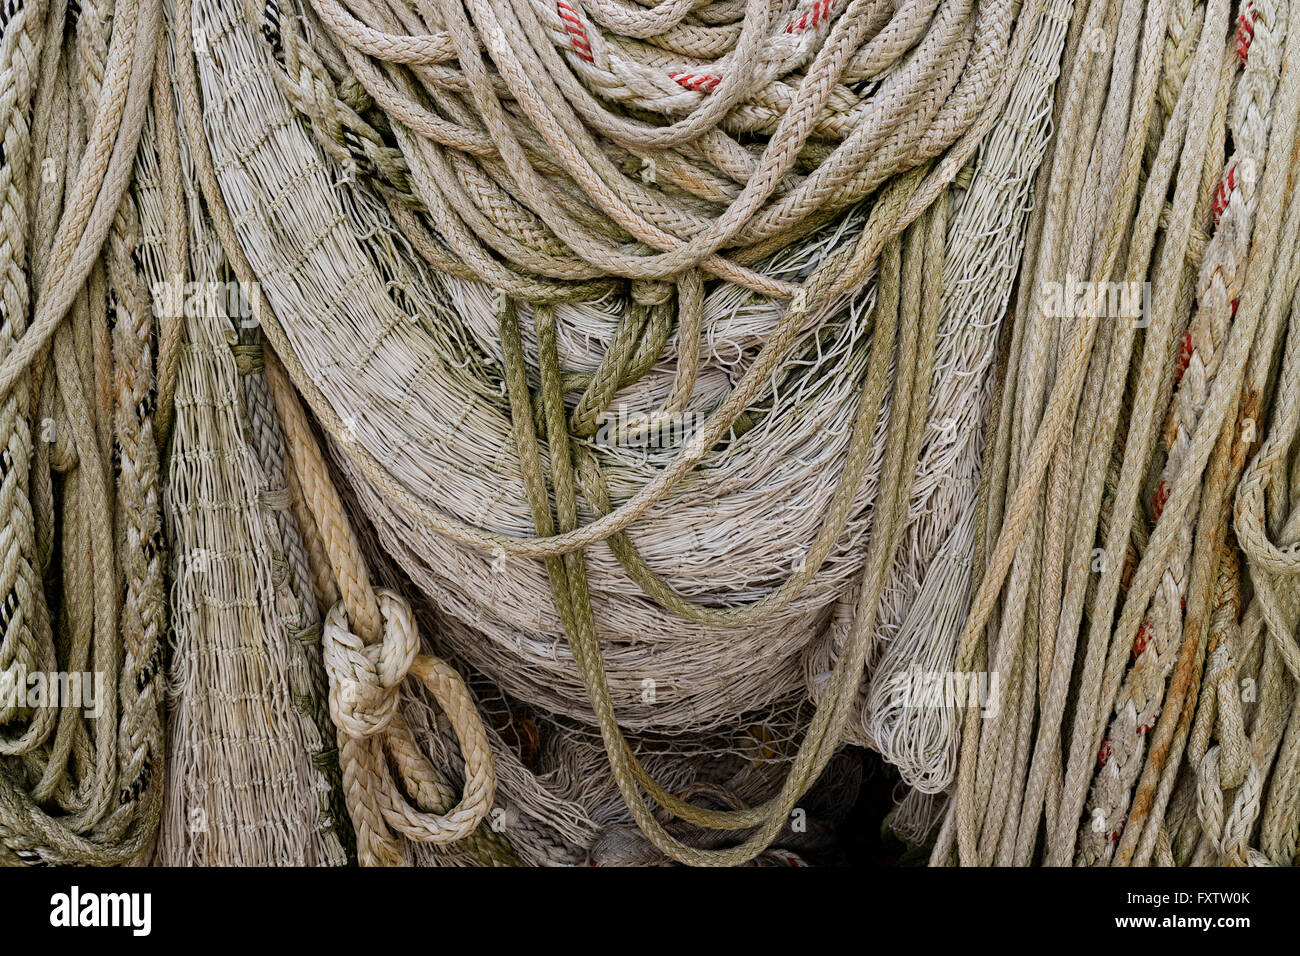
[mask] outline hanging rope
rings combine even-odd
[[[1300,25],[1286,0],[438,0],[14,1],[0,11],[0,502],[7,529],[0,570],[0,687],[36,674],[102,677],[94,717],[71,703],[0,699],[0,857],[31,863],[340,862],[354,849],[359,863],[803,865],[834,842],[807,832],[807,814],[842,819],[858,788],[848,744],[877,749],[905,783],[889,825],[941,865],[1287,864],[1300,846],[1300,602],[1293,446],[1300,428],[1296,177]],[[199,315],[176,301],[189,282],[233,278],[244,300]],[[282,777],[286,799],[261,832],[241,822]],[[265,706],[224,737],[225,701],[242,692]],[[259,662],[255,681],[222,664],[244,654]],[[188,825],[211,808],[221,840]]]
[[[138,221],[126,194],[152,81],[160,15],[157,2],[114,10],[88,3],[75,18],[75,30],[65,43],[66,7],[58,3],[28,8],[12,36],[19,70],[39,69],[40,88],[32,109],[31,140],[17,133],[7,187],[12,224],[28,229],[32,311],[26,322],[25,282],[14,287],[7,346],[0,367],[0,395],[10,415],[6,420],[7,511],[15,516],[8,566],[11,583],[2,656],[8,686],[29,692],[34,673],[51,682],[50,698],[5,707],[5,723],[21,722],[19,732],[6,735],[6,772],[0,776],[0,841],[25,862],[97,864],[141,862],[148,857],[160,809],[162,747],[160,673],[165,628],[151,325],[151,304],[136,260]],[[33,77],[30,71],[16,86],[10,124],[24,126]],[[31,432],[18,418],[29,414],[41,425],[35,454],[29,453]],[[21,237],[12,233],[11,267],[23,268]],[[61,691],[74,683],[94,687],[91,701]],[[38,565],[53,578],[46,592],[31,568]],[[26,171],[26,197],[16,192]]]

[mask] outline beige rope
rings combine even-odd
[[[402,861],[401,849],[391,830],[428,843],[449,843],[471,836],[492,807],[495,783],[491,752],[478,711],[459,674],[437,657],[419,654],[419,639],[409,605],[393,591],[373,592],[359,546],[312,437],[305,416],[279,362],[268,357],[267,378],[283,422],[299,488],[322,539],[341,597],[325,618],[323,636],[325,666],[330,679],[329,710],[338,730],[345,791],[358,835],[358,855],[363,865],[391,865]],[[391,778],[382,748],[419,754],[402,722],[393,723],[402,681],[409,672],[431,691],[454,728],[465,762],[465,785],[460,803],[443,813],[413,809]]]
[[[149,302],[133,253],[139,232],[132,205],[122,200],[136,159],[157,45],[159,5],[148,3],[120,9],[115,19],[97,3],[83,8],[70,45],[63,47],[64,5],[49,8],[42,47],[31,39],[46,7],[34,4],[13,37],[27,39],[16,65],[26,71],[42,48],[41,81],[33,115],[35,156],[15,139],[17,165],[5,167],[12,187],[29,167],[33,188],[26,203],[33,234],[31,254],[35,305],[28,320],[23,305],[8,327],[15,336],[4,355],[0,389],[11,412],[28,406],[41,410],[45,449],[36,455],[31,488],[37,522],[36,552],[48,561],[54,548],[55,500],[51,471],[62,471],[61,604],[52,617],[60,639],[53,645],[40,588],[15,585],[13,610],[22,609],[19,627],[6,630],[4,661],[81,681],[83,673],[95,682],[97,720],[86,716],[81,700],[42,701],[10,753],[21,755],[0,774],[0,839],[26,863],[138,863],[147,856],[160,810],[162,749],[160,675],[164,632],[162,563]],[[10,456],[24,455],[24,432],[8,419]],[[24,508],[10,496],[20,549],[13,557],[23,555]],[[16,643],[36,641],[19,652]]]
[[[876,747],[912,787],[891,825],[932,847],[938,865],[1292,863],[1300,843],[1300,646],[1297,310],[1299,26],[1287,0],[671,0],[647,6],[610,0],[271,0],[27,3],[5,8],[0,43],[0,505],[13,539],[0,565],[0,676],[34,670],[105,673],[107,718],[0,704],[0,855],[30,862],[141,862],[166,804],[160,859],[202,858],[178,827],[191,785],[190,700],[179,691],[163,799],[163,500],[182,571],[210,544],[235,538],[258,566],[220,593],[255,606],[280,709],[266,719],[305,811],[236,851],[338,863],[341,846],[312,817],[332,814],[311,672],[326,678],[344,799],[362,863],[678,862],[702,866],[803,859],[790,822],[830,781],[843,743]],[[150,297],[146,277],[171,283],[233,271],[269,346],[262,380],[252,351]],[[239,493],[225,528],[198,529],[188,466],[214,446],[269,459],[224,463]],[[900,704],[923,667],[997,688],[997,706]],[[176,675],[203,674],[204,625],[191,580],[175,589]],[[437,627],[443,659],[422,653],[418,622]],[[989,374],[1004,311],[996,391]]]

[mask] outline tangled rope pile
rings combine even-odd
[[[1016,704],[986,723],[966,715],[955,801],[935,850],[935,861],[1070,864],[1293,863],[1297,824],[1291,753],[1281,744],[1295,704],[1295,607],[1281,603],[1286,581],[1264,556],[1288,540],[1286,481],[1270,491],[1271,521],[1257,490],[1271,467],[1257,443],[1276,449],[1290,442],[1282,388],[1295,335],[1297,212],[1287,199],[1296,185],[1297,36],[1284,5],[1252,2],[1239,12],[1231,35],[1227,3],[1109,5],[1090,10],[1082,31],[1099,30],[1101,58],[1077,45],[1062,101],[1048,196],[1030,224],[1038,254],[1025,258],[995,452],[985,461],[985,576],[962,634],[959,662],[1010,676]],[[1045,286],[1082,278],[1147,283],[1151,300],[1141,322],[1107,322],[1093,309],[1070,327],[1042,321]],[[1128,8],[1143,15],[1141,37],[1133,34]],[[1081,166],[1076,146],[1097,144]]]
[[[362,459],[359,463],[352,462],[366,477],[358,483],[364,499],[367,482],[378,486],[368,504],[372,514],[379,512],[383,517],[377,519],[382,536],[385,525],[397,522],[404,530],[400,543],[394,535],[383,543],[402,558],[408,572],[421,576],[421,586],[437,588],[434,593],[453,607],[466,604],[465,597],[447,593],[449,589],[438,587],[436,581],[429,582],[429,570],[448,569],[449,558],[457,562],[455,575],[442,570],[446,578],[456,581],[457,588],[486,591],[476,605],[465,609],[460,615],[472,621],[479,630],[487,617],[504,618],[502,624],[513,625],[504,640],[498,639],[507,649],[520,647],[518,628],[528,628],[531,632],[549,627],[553,633],[562,631],[561,621],[538,621],[537,610],[541,594],[520,600],[506,589],[528,587],[527,577],[537,578],[537,572],[522,567],[519,571],[507,565],[507,574],[498,570],[494,579],[484,556],[461,549],[448,555],[448,536],[469,543],[488,543],[487,555],[494,554],[503,564],[517,553],[539,553],[536,543],[519,541],[501,535],[490,536],[447,520],[447,517],[432,510],[421,501],[413,501],[410,493],[405,491],[404,485],[417,482],[417,487],[428,488],[430,492],[436,487],[431,478],[446,475],[446,483],[468,488],[459,497],[458,507],[473,507],[481,522],[494,524],[492,510],[508,514],[508,509],[519,515],[512,523],[517,528],[520,522],[532,523],[526,514],[518,514],[518,503],[509,495],[501,495],[500,482],[510,480],[509,472],[494,479],[486,488],[482,473],[472,466],[502,461],[501,449],[509,439],[513,427],[515,442],[522,442],[526,451],[529,436],[535,432],[530,424],[520,424],[533,415],[533,400],[522,393],[528,372],[517,365],[510,371],[513,360],[507,352],[504,384],[486,367],[487,377],[479,393],[490,397],[491,404],[479,399],[478,408],[468,414],[464,410],[463,375],[449,381],[446,376],[438,376],[439,367],[446,368],[449,358],[430,352],[422,330],[405,330],[389,321],[378,337],[364,330],[371,323],[376,310],[392,311],[388,300],[381,304],[372,295],[371,300],[354,310],[348,307],[347,299],[355,300],[365,289],[357,289],[354,282],[350,292],[337,279],[356,275],[350,268],[338,269],[338,263],[331,263],[332,275],[327,280],[336,286],[315,304],[322,310],[341,310],[348,315],[340,321],[327,323],[331,327],[313,331],[311,350],[303,350],[301,362],[321,361],[310,353],[321,351],[324,339],[318,338],[316,332],[335,339],[342,332],[354,341],[346,347],[347,354],[354,355],[358,347],[352,335],[356,323],[362,323],[361,346],[362,353],[375,356],[378,374],[391,379],[400,352],[407,353],[399,359],[407,367],[420,376],[418,393],[411,383],[402,389],[404,407],[395,422],[386,414],[383,420],[367,423],[367,409],[375,403],[374,397],[350,394],[346,406],[351,414],[345,423],[334,412],[336,435],[344,439],[345,453],[352,452]],[[882,416],[885,376],[893,359],[893,345],[888,339],[872,351],[874,362],[868,365],[869,381],[873,382],[855,413],[856,424],[846,429],[843,424],[839,436],[818,435],[817,422],[794,439],[815,444],[823,443],[831,436],[843,450],[846,474],[834,495],[834,504],[820,526],[814,511],[799,516],[803,528],[790,529],[800,533],[788,537],[788,524],[780,527],[755,525],[748,521],[748,527],[739,527],[729,540],[715,542],[708,569],[710,579],[713,571],[720,566],[723,576],[738,558],[735,555],[744,555],[745,538],[758,539],[759,535],[771,539],[774,531],[784,540],[766,542],[769,552],[773,544],[785,544],[777,557],[777,564],[802,565],[776,592],[749,606],[733,606],[732,609],[701,606],[680,593],[686,589],[658,578],[653,570],[651,548],[638,546],[618,529],[612,548],[627,577],[678,617],[674,622],[663,611],[658,611],[642,599],[631,603],[626,584],[616,585],[620,605],[628,609],[612,619],[609,629],[628,644],[624,657],[615,666],[611,657],[611,673],[616,683],[620,675],[630,675],[631,679],[625,677],[622,693],[609,703],[617,701],[621,721],[636,728],[707,729],[723,720],[737,716],[737,711],[719,710],[720,707],[735,708],[729,694],[722,696],[715,689],[730,676],[725,671],[728,660],[740,663],[749,671],[740,677],[754,693],[738,695],[749,702],[751,708],[772,699],[773,693],[792,688],[793,680],[799,677],[790,657],[772,656],[773,664],[781,666],[789,676],[775,681],[770,673],[753,673],[764,661],[756,661],[753,656],[742,659],[735,654],[738,639],[763,642],[763,647],[783,638],[786,642],[806,643],[809,629],[809,610],[820,614],[828,600],[843,592],[847,581],[840,583],[835,578],[815,591],[809,584],[827,561],[855,511],[860,514],[871,498],[853,500],[854,492],[874,463],[869,460],[871,432],[880,419],[879,454],[884,454],[884,435],[890,431],[889,420],[896,413],[891,409],[888,417]],[[893,202],[877,203],[865,222],[858,221],[845,236],[846,227],[837,228],[828,241],[822,238],[821,245],[831,245],[827,253],[817,256],[813,263],[797,263],[808,276],[801,288],[796,290],[796,306],[782,313],[775,334],[760,350],[738,385],[726,397],[719,412],[682,448],[660,458],[672,463],[652,469],[641,470],[647,476],[637,491],[632,491],[632,503],[613,515],[620,522],[610,526],[616,529],[650,508],[668,493],[668,480],[683,474],[699,458],[702,458],[725,431],[735,433],[735,415],[745,408],[764,385],[780,358],[781,338],[788,346],[804,331],[804,316],[835,305],[841,297],[840,288],[853,288],[873,265],[875,244],[878,249],[883,231],[903,225],[906,216],[912,215],[908,202],[914,203],[914,207],[925,208],[919,196],[938,193],[945,186],[944,180],[933,174],[922,176],[923,169],[899,183],[890,194]],[[630,295],[606,292],[600,301],[617,316],[608,352],[595,364],[594,374],[588,374],[572,384],[556,381],[561,389],[579,387],[585,391],[569,419],[579,438],[586,439],[577,454],[586,455],[588,483],[584,487],[586,503],[594,514],[609,512],[609,499],[618,491],[621,463],[615,453],[607,477],[599,461],[606,448],[592,439],[600,413],[606,411],[618,390],[637,383],[638,379],[652,374],[653,363],[658,361],[669,329],[665,308],[672,305],[672,290],[656,292],[634,282]],[[279,187],[260,183],[254,178],[272,174],[297,188],[310,175],[310,166],[304,165],[302,174],[284,168],[283,160],[272,170],[270,166],[246,161],[226,169],[230,180],[222,185],[231,202],[247,203],[265,194],[268,209],[274,209],[274,215],[283,215],[297,220],[291,226],[286,220],[284,229],[299,234],[318,235],[318,242],[329,240],[332,254],[340,254],[336,244],[356,239],[344,239],[326,233],[337,225],[337,218],[323,210],[318,216],[309,208],[300,195],[293,204],[276,197]],[[590,719],[585,707],[574,707],[575,692],[557,693],[550,679],[542,684],[533,675],[538,668],[562,672],[562,679],[573,682],[573,663],[557,658],[554,640],[548,641],[544,653],[550,661],[533,651],[526,670],[484,657],[484,643],[481,638],[455,648],[466,658],[505,684],[513,695],[552,711],[567,712],[572,717]],[[794,395],[789,405],[776,405],[782,401],[779,386],[772,411],[755,409],[754,422],[743,434],[735,434],[736,443],[746,442],[730,455],[721,455],[718,480],[727,480],[727,472],[751,469],[752,449],[759,449],[767,442],[792,441],[779,433],[799,423],[790,420],[795,416],[784,410],[809,401],[808,393]],[[697,384],[701,377],[698,369],[691,369],[692,351],[679,344],[675,371],[670,364],[662,373],[663,384],[657,388],[665,403],[660,417],[673,414],[674,408],[681,408],[684,396],[685,408],[689,409],[699,390]],[[811,67],[805,90],[815,89],[814,82],[834,57],[837,43],[850,36],[856,42],[862,39],[845,30],[862,27],[862,23],[856,16],[838,22]],[[689,274],[678,281],[676,295],[678,309],[687,308],[679,323],[679,343],[682,335],[689,333],[693,340],[700,334],[690,332],[698,320],[692,318],[704,279]],[[398,425],[398,435],[409,436],[416,440],[421,434],[459,445],[480,444],[491,436],[486,432],[495,420],[502,433],[496,451],[489,447],[486,454],[478,448],[465,448],[463,454],[460,447],[450,449],[452,454],[420,440],[394,447],[391,434],[378,434],[378,428],[391,429]],[[837,709],[836,721],[843,725],[858,691],[856,680],[843,675],[855,670],[851,655],[838,667],[842,687],[823,710],[823,721]],[[266,221],[263,215],[246,215],[242,210],[232,217],[250,232],[240,236],[241,245],[250,250],[250,257],[256,261],[259,256],[276,257],[277,251],[258,231]],[[226,158],[249,154],[265,137],[255,131],[240,131],[236,141],[222,153],[223,132],[212,130],[218,169],[227,165]],[[714,261],[713,253],[701,252],[698,265],[692,269],[714,268],[724,276],[737,276],[751,291],[782,291],[770,278],[740,275],[727,263]],[[948,154],[938,168],[951,178],[967,158],[978,141],[966,127],[956,127],[944,144],[957,140],[962,153]],[[798,799],[835,748],[826,748],[824,757],[817,758],[814,749],[805,747],[803,758],[809,765],[799,772],[807,778],[790,787],[791,798]],[[529,466],[525,456],[525,483],[532,481],[531,497],[534,515],[545,523],[537,478],[541,472],[540,458]],[[502,333],[493,340],[485,329],[467,330],[467,333],[498,354],[513,339],[509,324],[502,327]],[[661,643],[671,642],[681,656],[678,661],[665,660],[662,648],[653,648],[647,653],[636,646],[647,641],[646,634],[664,635]],[[637,693],[648,679],[656,690],[665,685],[670,691],[676,691],[673,697],[656,693],[654,705],[637,707]],[[297,56],[292,52],[296,47],[305,47],[291,36],[287,37],[283,27],[277,35],[290,76]],[[719,511],[716,491],[711,487],[695,489],[696,508],[708,508],[712,515]],[[930,261],[933,266],[942,264],[942,258],[933,254],[941,242],[946,219],[938,220],[927,228],[934,237],[929,240]],[[772,496],[760,486],[747,496],[740,485],[735,506],[740,515],[748,512],[749,503]],[[598,701],[605,692],[600,687],[595,661],[582,662],[583,653],[576,648],[572,652],[587,676],[595,680],[592,688]],[[925,307],[932,326],[937,326],[938,274],[930,275],[927,295],[931,305]],[[209,36],[225,37],[236,21],[233,18],[204,23],[199,29]],[[928,380],[931,376],[937,329],[928,335],[920,372]],[[382,467],[365,455],[366,438],[384,441],[386,461]],[[562,616],[568,618],[571,641],[583,627],[582,616],[591,612],[584,612],[580,597],[575,611],[566,611]],[[391,197],[388,207],[397,225],[419,225],[403,210],[398,197]],[[411,227],[403,231],[411,246],[422,251],[429,248],[429,237]],[[347,387],[351,392],[367,386],[366,368],[354,369],[347,375]],[[915,461],[919,449],[916,448],[925,428],[925,419],[918,413],[908,456]],[[787,151],[792,159],[796,150],[790,149],[784,136],[774,136],[770,142],[774,145],[763,156],[770,157]],[[403,465],[405,456],[420,461],[423,467],[405,467],[402,470],[403,483],[394,488],[390,473]],[[985,115],[981,116],[981,125],[987,126],[996,118],[999,103],[979,101]],[[239,69],[232,62],[238,51],[222,48],[222,55],[212,57],[221,61],[233,77]],[[558,288],[535,303],[541,312],[534,312],[535,319],[542,321],[546,307],[561,296]],[[614,742],[610,744],[616,754],[621,749],[610,717],[602,721],[602,729]],[[456,416],[456,421],[473,421],[474,427],[454,430],[441,420],[450,412]],[[921,308],[920,287],[908,287],[906,308]],[[780,829],[791,808],[772,814],[767,818],[767,827]],[[864,657],[873,628],[868,624],[860,634],[857,653]],[[796,476],[805,487],[810,483],[821,484],[820,476],[811,469]],[[330,427],[331,408],[313,402],[313,408],[327,427]],[[887,570],[892,564],[892,554],[883,550],[874,559],[880,568]],[[492,408],[500,409],[502,385],[510,398],[510,418]],[[508,312],[511,292],[526,292],[514,281],[497,302],[504,302]],[[450,283],[455,277],[438,276],[451,287],[451,295],[475,295],[474,289],[463,291]],[[660,277],[655,273],[645,271],[644,264],[635,267],[637,282]],[[860,574],[860,558],[838,576],[843,580]],[[772,834],[761,834],[745,852],[753,856],[754,848],[760,848],[771,839]],[[792,633],[787,621],[794,612],[803,611],[800,628]],[[428,191],[420,185],[422,178],[413,163],[412,181],[423,199]],[[605,578],[628,580],[617,570],[618,565],[606,564]],[[715,642],[719,646],[718,654],[702,657],[704,641]],[[694,624],[689,642],[681,635],[681,617]],[[758,821],[749,819],[743,814],[734,818],[724,816],[713,819],[727,819],[728,825],[744,820],[742,828]],[[439,326],[450,326],[455,322],[444,307],[439,311]],[[814,544],[806,559],[799,545],[800,538],[807,540],[811,536]],[[472,368],[483,359],[457,357],[457,365]],[[752,193],[755,180],[751,174],[737,201]],[[395,504],[415,512],[415,516],[383,514],[395,510]],[[599,558],[592,556],[593,583],[599,583]],[[583,530],[581,540],[591,540],[600,522]],[[465,246],[456,246],[455,251],[468,260],[475,254]],[[341,343],[336,356],[320,366],[337,365],[345,347]],[[866,613],[873,613],[883,580],[874,585],[873,605]],[[481,574],[466,573],[466,565],[472,561],[482,567]],[[643,811],[639,823],[653,831],[656,826]],[[428,193],[428,209],[439,209],[437,195]],[[302,158],[305,164],[320,165],[314,151]],[[667,550],[672,555],[685,549],[669,539]],[[440,397],[439,388],[455,388],[460,394]],[[630,231],[641,227],[615,221],[606,231],[627,225]],[[1021,32],[1020,53],[1029,43],[1028,31]],[[376,84],[370,91],[378,99],[384,95],[382,85]],[[861,156],[862,161],[879,162],[880,156],[870,153]],[[429,358],[412,363],[410,352],[413,350]],[[793,369],[796,376],[793,388],[809,388],[799,381],[798,366]],[[479,292],[480,312],[492,307]],[[671,155],[662,162],[654,160],[654,168],[677,161]],[[883,97],[892,88],[888,80],[880,82]],[[583,274],[568,273],[579,279],[592,275],[590,263]],[[850,306],[848,319],[859,321],[856,308]],[[387,336],[403,336],[407,340],[400,343],[387,341]],[[306,97],[300,88],[292,98],[301,103]],[[619,483],[634,488],[633,474]],[[780,169],[783,175],[790,172],[791,163],[785,162]],[[888,539],[881,535],[875,546],[882,549]],[[854,365],[847,365],[840,374],[846,376],[852,373]],[[633,191],[645,192],[644,184],[631,184]],[[1001,11],[985,12],[985,17],[1005,16]],[[816,403],[829,410],[832,406],[826,398]],[[321,128],[328,128],[323,121],[313,125],[319,136]],[[867,180],[867,190],[879,183],[879,178]],[[926,247],[918,247],[916,262],[926,253]],[[978,113],[977,109],[964,108],[972,120]],[[990,95],[996,91],[997,84],[985,83]],[[567,603],[572,608],[572,600],[559,599],[559,607],[564,608]],[[851,152],[855,138],[840,147]],[[360,77],[365,75],[355,62],[350,64]],[[393,389],[392,383],[377,382],[375,386]],[[679,205],[675,193],[666,193],[672,203]],[[561,304],[555,312],[563,316],[568,308]],[[968,79],[966,86],[957,82],[957,89],[969,89],[969,84],[975,82]],[[322,205],[334,205],[331,197],[323,197]],[[580,287],[579,295],[590,296],[591,290]],[[428,333],[446,335],[440,328],[429,329]],[[534,593],[542,588],[541,580],[531,586]],[[870,333],[874,338],[874,332],[852,329],[864,337]],[[860,194],[848,193],[847,202],[859,198]],[[530,175],[525,168],[515,175],[527,178]],[[737,288],[735,283],[720,290],[724,293]],[[294,354],[291,346],[286,345],[279,351]],[[399,141],[403,138],[400,126],[394,126]],[[543,333],[540,326],[533,341],[539,341]],[[629,776],[624,779],[624,795],[627,796]],[[285,331],[291,336],[294,332],[287,321]],[[717,703],[709,699],[710,694],[722,697]],[[890,479],[900,483],[904,479],[899,474]],[[903,388],[901,394],[910,398],[910,389]],[[929,158],[924,152],[917,157],[923,162]],[[719,596],[725,601],[731,598],[725,591]],[[618,266],[620,257],[605,267]],[[900,495],[900,504],[906,501],[906,491]],[[688,654],[700,663],[682,659]],[[659,662],[649,662],[650,655],[660,658]],[[437,256],[432,257],[434,265],[442,264]],[[222,122],[222,129],[230,129],[232,124]],[[390,408],[394,404],[390,398],[383,403]],[[963,140],[959,135],[963,131],[971,133]],[[277,315],[285,314],[284,309],[277,306]],[[680,854],[690,855],[679,847],[674,847]],[[268,328],[273,342],[277,333]],[[456,351],[464,356],[465,344]],[[812,343],[822,353],[821,342]],[[740,578],[742,568],[731,573]],[[732,859],[743,859],[742,854],[733,854]],[[601,600],[601,596],[593,595],[593,603]],[[510,611],[519,609],[512,621]],[[888,326],[884,329],[892,336],[894,331]],[[869,522],[859,518],[859,527]],[[504,218],[502,221],[512,221],[518,216]],[[311,398],[312,388],[303,390]],[[479,106],[482,111],[490,110],[490,106]],[[650,618],[643,624],[637,617]],[[811,188],[811,181],[799,188]],[[758,479],[773,482],[761,474]],[[685,706],[674,707],[679,699]],[[908,352],[906,361],[915,361]],[[562,485],[565,477],[555,477]],[[268,262],[264,268],[277,268]],[[508,135],[503,126],[500,136]],[[379,189],[386,196],[391,190]],[[517,266],[524,266],[526,262],[516,261]],[[429,528],[441,536],[430,535]],[[752,23],[752,15],[743,22]],[[390,267],[396,273],[401,266]],[[863,362],[867,356],[857,359],[857,363]],[[780,483],[789,486],[789,478]],[[908,414],[901,407],[897,413]],[[485,499],[481,505],[474,498]],[[872,559],[869,555],[866,564],[871,565]],[[430,307],[437,308],[438,303],[430,303]],[[363,445],[358,453],[354,446]],[[275,296],[274,290],[269,290],[269,296]],[[1005,51],[995,59],[1003,59]],[[558,323],[557,323],[557,355],[558,355]],[[694,588],[699,593],[700,585],[696,584]],[[895,67],[901,69],[901,59]],[[439,215],[433,221],[441,223]],[[554,413],[537,410],[551,416]],[[688,508],[691,499],[684,500]],[[787,115],[787,122],[795,122]],[[862,135],[854,131],[852,137]],[[758,549],[764,545],[756,541]],[[754,562],[746,560],[750,568]],[[855,666],[860,671],[861,661]],[[615,693],[620,693],[615,682]],[[963,102],[959,97],[953,103]],[[840,730],[833,731],[838,738]],[[315,308],[309,312],[319,314]],[[842,344],[835,351],[845,348]]]
[[[0,842],[7,857],[30,863],[129,863],[149,859],[162,793],[161,674],[165,625],[151,300],[135,255],[141,230],[134,208],[125,200],[154,75],[160,9],[157,3],[135,4],[114,13],[95,3],[71,12],[62,3],[9,5],[4,26],[4,303],[0,396],[5,411],[2,460],[5,531],[3,634],[0,655],[6,685],[0,720],[5,725],[0,780]]]
[[[908,787],[892,825],[943,863],[1292,862],[1300,829],[1291,510],[1290,448],[1300,424],[1290,321],[1296,284],[1296,42],[1284,0],[977,0],[265,0],[163,0],[137,9],[28,4],[0,33],[5,274],[0,361],[6,455],[0,502],[11,523],[1,669],[111,672],[111,720],[82,721],[70,709],[1,710],[0,845],[24,859],[190,863],[685,864],[799,864],[828,852],[804,822],[842,819],[860,778],[849,744],[878,750]],[[920,702],[916,688],[933,676],[981,677],[997,700]],[[171,573],[172,680],[162,743],[163,565]],[[1075,297],[1077,285],[1142,292],[1140,314]],[[240,291],[196,308],[178,301],[190,281]]]

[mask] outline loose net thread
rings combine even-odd
[[[239,326],[246,323],[245,305],[227,271],[190,174],[191,146],[175,122],[170,80],[153,104],[151,143],[175,145],[170,161],[183,195],[170,196],[161,164],[141,171],[135,198],[147,225],[141,249],[158,315],[181,328],[176,355],[166,514],[172,547],[171,602],[174,651],[170,672],[168,787],[155,861],[161,865],[341,865],[351,841],[350,826],[331,791],[333,728],[322,706],[324,678],[317,649],[321,625],[298,530],[288,514],[283,442],[260,368],[260,347],[239,343]],[[178,239],[189,262],[168,261]],[[170,236],[176,219],[189,224],[188,235]],[[166,63],[175,62],[174,50],[163,48]]]

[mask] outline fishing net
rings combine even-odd
[[[890,829],[940,864],[1292,863],[1300,830],[1294,529],[1296,207],[1297,35],[1281,0],[663,0],[157,0],[136,5],[13,2],[0,29],[3,311],[0,317],[0,505],[8,520],[0,667],[11,682],[27,672],[106,675],[100,713],[0,699],[0,854],[26,862],[365,865],[796,865],[843,862],[841,828],[857,803],[868,748],[897,775]]]

